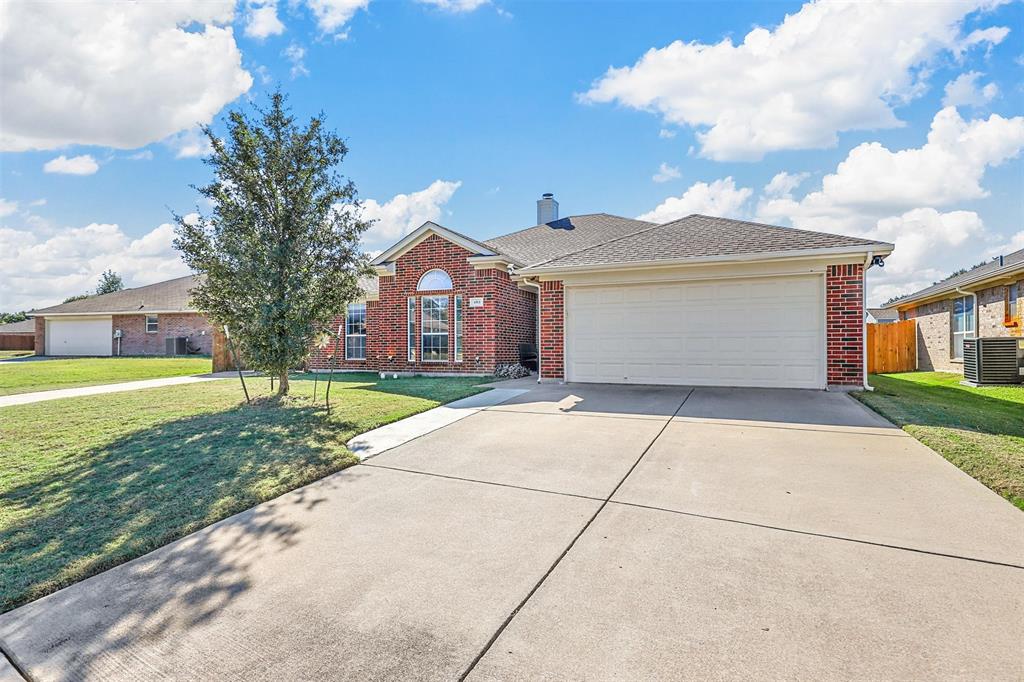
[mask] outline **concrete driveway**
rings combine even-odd
[[[543,386],[374,457],[362,464],[248,511],[134,561],[0,617],[0,641],[7,654],[35,679],[454,679],[905,678],[1004,678],[1018,675],[1024,663],[1024,515],[920,444],[841,394],[775,390],[587,386]]]

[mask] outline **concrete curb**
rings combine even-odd
[[[528,389],[504,389],[498,388],[453,402],[375,429],[362,434],[352,439],[347,443],[347,447],[362,460],[367,459],[469,416],[483,409],[497,405],[528,392]]]

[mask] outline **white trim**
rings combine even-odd
[[[785,260],[816,259],[833,256],[866,254],[870,251],[879,256],[889,255],[895,247],[891,244],[881,242],[876,245],[866,246],[840,247],[769,252],[758,252],[747,254],[736,254],[655,260],[631,263],[613,263],[557,267],[529,266],[518,270],[517,274],[544,276],[585,272],[594,272],[616,270],[644,270],[654,268],[709,264],[761,262]]]
[[[146,334],[155,334],[159,333],[160,329],[159,320],[159,314],[151,313],[147,313],[145,317],[146,318],[144,322]],[[154,318],[155,322],[155,329],[150,330],[150,318]]]
[[[433,234],[437,235],[473,253],[488,256],[493,256],[497,254],[487,246],[456,233],[435,223],[428,221],[372,260],[371,265],[378,266],[394,260]]]
[[[417,282],[416,290],[417,292],[424,291],[450,291],[454,289],[454,282],[450,274],[442,268],[437,268],[435,267],[428,270],[421,274],[421,275]],[[424,279],[434,273],[442,273],[447,279],[448,285],[444,287],[427,287],[423,286]]]
[[[416,363],[416,353],[417,341],[416,328],[417,300],[417,296],[409,296],[406,303],[407,311],[407,326],[406,330],[407,352],[407,362],[412,363]]]
[[[504,256],[471,256],[466,259],[476,270],[495,269],[506,269],[515,265],[514,263]]]
[[[454,329],[455,336],[452,344],[453,352],[453,362],[461,364],[463,361],[464,347],[464,340],[462,337],[462,329],[465,323],[461,309],[464,296],[456,293],[453,297],[453,304],[454,314],[452,317],[452,325]]]

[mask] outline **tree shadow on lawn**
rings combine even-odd
[[[6,610],[138,556],[203,527],[357,462],[344,446],[345,437],[355,429],[349,422],[326,420],[320,407],[240,408],[176,420],[123,436],[110,443],[68,458],[45,474],[11,489],[0,498],[7,522],[0,532],[0,551],[6,565],[0,577],[0,610]],[[289,529],[254,524],[251,531],[286,541]]]

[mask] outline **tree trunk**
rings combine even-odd
[[[279,381],[276,395],[280,397],[287,395],[289,392],[289,383],[287,370],[283,370],[278,377]]]

